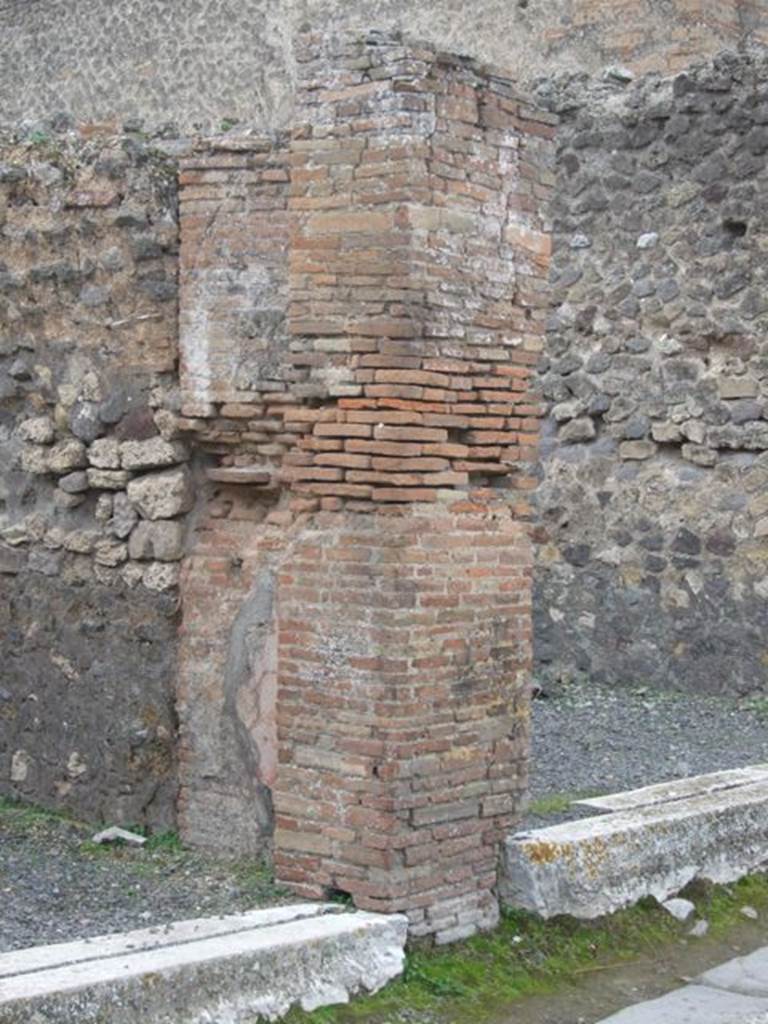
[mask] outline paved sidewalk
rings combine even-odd
[[[768,1024],[768,946],[749,955],[733,959],[705,973],[683,988],[673,991],[662,997],[632,1006],[604,1019],[600,1024]]]

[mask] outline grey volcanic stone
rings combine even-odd
[[[596,435],[596,429],[593,420],[589,417],[582,417],[573,420],[561,427],[558,436],[563,443],[573,443],[589,441],[593,439]]]
[[[99,419],[105,424],[112,425],[120,421],[125,414],[128,408],[128,400],[126,392],[120,388],[114,388],[99,405],[98,410]]]
[[[115,536],[124,540],[132,531],[138,519],[138,513],[125,492],[118,492],[114,497],[112,512],[112,516],[109,523],[110,529]]]
[[[60,478],[57,485],[64,491],[70,494],[78,494],[88,490],[89,486],[87,472],[81,471],[75,471]]]
[[[70,411],[69,422],[70,429],[77,438],[87,442],[93,441],[104,432],[104,426],[98,415],[98,406],[92,402],[76,402]]]

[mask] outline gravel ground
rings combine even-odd
[[[266,870],[252,863],[220,860],[181,849],[174,837],[157,837],[143,848],[94,846],[89,840],[95,828],[41,812],[0,802],[0,951],[126,929],[158,925],[185,918],[223,914],[291,900],[290,895],[273,887]],[[568,808],[568,801],[578,796],[627,789],[682,776],[768,761],[768,698],[750,701],[721,698],[696,698],[639,690],[614,690],[574,683],[541,694],[534,702],[531,810],[520,827],[535,827],[586,814]]]
[[[567,798],[627,790],[680,777],[768,762],[768,698],[744,699],[718,697],[697,697],[640,689],[612,689],[584,683],[570,683],[557,689],[545,690],[534,700],[530,793],[531,807],[521,827],[537,827],[591,813],[563,808]]]
[[[127,929],[149,927],[187,918],[225,914],[290,901],[288,894],[274,887],[263,867],[247,861],[220,860],[183,850],[173,836],[157,837],[142,848],[123,846],[97,846],[90,841],[95,828],[41,812],[0,803],[0,952],[38,944],[58,942]]]

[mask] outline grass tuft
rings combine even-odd
[[[548,794],[530,803],[527,809],[527,813],[539,816],[546,816],[552,814],[561,814],[569,810],[574,801],[597,795],[595,790],[589,791],[579,791]]]

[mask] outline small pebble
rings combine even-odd
[[[709,929],[709,924],[707,920],[701,919],[695,923],[693,927],[689,931],[689,935],[696,938],[701,938],[705,936]]]
[[[745,917],[752,920],[757,920],[759,916],[758,913],[754,907],[747,905],[740,908],[741,914]]]

